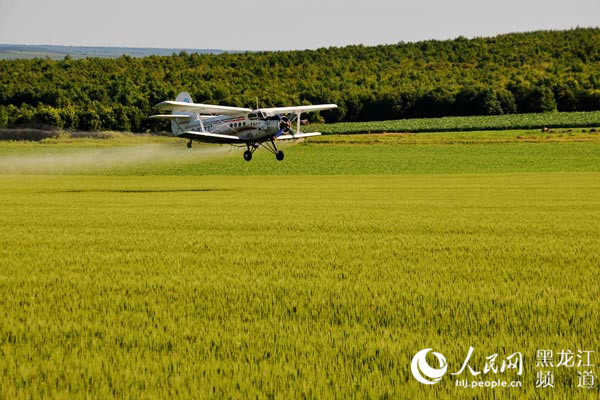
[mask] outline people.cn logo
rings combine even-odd
[[[443,376],[446,372],[448,367],[445,357],[441,353],[433,352],[432,354],[437,357],[439,364],[439,369],[433,368],[427,363],[426,357],[429,351],[433,349],[423,349],[416,354],[412,359],[411,368],[413,376],[420,382],[424,384],[433,385],[440,381]]]

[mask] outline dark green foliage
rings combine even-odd
[[[41,141],[45,139],[54,139],[59,137],[59,132],[54,130],[39,129],[29,128],[24,129],[0,129],[0,141],[27,141],[31,142],[36,141]]]
[[[362,121],[424,117],[486,115],[555,111],[587,111],[600,109],[600,29],[575,29],[566,31],[546,31],[468,40],[464,38],[446,41],[429,41],[370,47],[358,46],[299,51],[222,54],[190,54],[183,52],[171,56],[138,58],[125,56],[115,59],[52,60],[44,59],[0,61],[0,125],[10,126],[38,122],[68,129],[109,129],[142,132],[168,129],[168,123],[146,119],[153,105],[166,99],[173,99],[179,91],[186,90],[199,102],[254,107],[258,98],[260,107],[297,104],[338,103],[339,109],[307,116],[314,121]]]
[[[600,109],[600,89],[593,89],[591,90],[586,90],[581,97],[581,101],[580,108],[584,110],[596,110]]]
[[[522,111],[529,112],[541,112],[552,111],[556,110],[556,102],[554,98],[554,94],[550,88],[546,86],[534,86],[529,92],[527,99],[527,108]]]
[[[0,127],[5,127],[8,123],[8,113],[6,109],[4,108],[0,108]]]
[[[33,120],[39,124],[44,125],[61,128],[65,125],[64,124],[61,118],[61,114],[58,109],[47,106],[42,105],[37,108],[33,116]]]

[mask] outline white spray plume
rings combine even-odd
[[[74,174],[95,171],[99,172],[115,168],[155,163],[190,162],[199,161],[227,156],[233,152],[237,153],[237,149],[226,146],[196,146],[190,149],[178,146],[159,144],[146,144],[148,145],[113,147],[66,149],[55,150],[51,149],[35,154],[21,154],[0,156],[0,174],[48,174],[61,173]]]

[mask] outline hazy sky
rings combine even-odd
[[[520,31],[600,26],[600,0],[425,0],[403,1],[381,0],[305,0],[301,1],[281,0],[163,1],[151,0],[0,0],[0,43],[185,48],[235,49],[244,50],[300,49],[357,44],[374,45],[430,39],[483,36]]]

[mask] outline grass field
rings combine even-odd
[[[240,153],[200,146],[188,151],[181,142],[140,136],[98,141],[84,139],[0,144],[0,202],[0,303],[0,397],[245,398],[573,398],[598,398],[598,389],[577,389],[577,368],[555,367],[555,388],[535,389],[536,349],[594,350],[592,360],[598,366],[600,235],[600,142],[597,135],[575,132],[541,135],[535,131],[496,133],[326,136],[286,148],[286,160],[280,164],[267,152],[258,153],[250,164],[242,160]],[[513,371],[487,375],[484,379],[521,380],[522,389],[458,389],[455,380],[472,378],[468,371],[457,377],[446,375],[438,385],[420,385],[411,375],[410,360],[420,349],[431,348],[446,355],[450,372],[458,371],[471,345],[476,349],[469,365],[482,370],[487,356],[498,353],[498,362],[516,351],[524,354],[524,370],[521,378]]]

